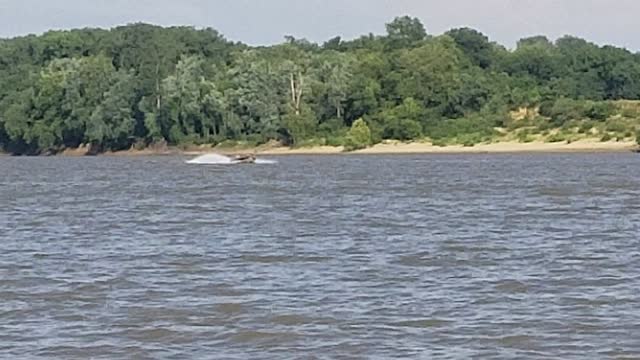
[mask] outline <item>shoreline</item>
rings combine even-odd
[[[614,153],[635,152],[639,147],[635,141],[617,141],[603,142],[596,139],[588,140],[573,141],[570,145],[564,142],[552,143],[538,142],[522,143],[513,141],[509,142],[499,142],[487,144],[479,144],[472,147],[460,145],[436,146],[429,143],[414,142],[406,143],[391,141],[374,145],[368,148],[350,152],[345,152],[343,147],[325,146],[317,146],[296,148],[272,146],[261,146],[250,148],[219,148],[211,147],[195,148],[184,150],[175,150],[162,153],[155,153],[144,150],[140,151],[128,151],[104,154],[108,156],[129,155],[170,155],[197,156],[212,153],[227,155],[232,155],[244,153],[253,153],[257,155],[274,156],[299,155],[369,155],[452,154],[483,154],[532,153]]]
[[[343,147],[325,146],[318,146],[294,148],[281,146],[265,145],[254,147],[235,147],[219,148],[207,146],[193,147],[185,149],[174,147],[159,149],[150,148],[138,150],[134,149],[102,153],[96,156],[118,157],[151,156],[198,156],[211,153],[216,153],[224,155],[232,155],[246,153],[252,153],[267,156],[306,155],[394,155],[427,154],[501,154],[516,153],[520,154],[551,153],[618,153],[638,151],[639,147],[635,141],[617,141],[602,142],[596,139],[587,139],[568,143],[564,142],[550,143],[536,141],[527,143],[512,141],[499,142],[472,146],[455,145],[437,146],[427,142],[412,142],[406,143],[394,141],[389,141],[374,145],[368,148],[350,152],[345,152]],[[77,149],[68,149],[55,156],[71,157],[88,156],[86,149],[79,148]],[[0,156],[12,156],[8,153],[0,152]]]

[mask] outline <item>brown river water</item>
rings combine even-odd
[[[530,155],[292,156],[275,158],[276,164],[225,166],[189,165],[181,157],[117,158],[28,158],[0,157],[0,359],[488,359],[640,359],[640,156],[633,154],[540,154]]]

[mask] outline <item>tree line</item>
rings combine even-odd
[[[48,32],[42,35],[0,39],[0,150],[17,154],[53,153],[87,144],[97,151],[117,150],[161,144],[221,144],[232,142],[259,144],[274,140],[291,146],[318,142],[355,148],[385,139],[410,140],[426,138],[437,140],[468,134],[490,135],[497,128],[508,128],[514,122],[510,112],[520,108],[534,108],[548,127],[558,127],[577,118],[603,122],[612,116],[614,100],[640,100],[640,55],[615,46],[601,46],[569,35],[554,42],[541,36],[522,39],[512,51],[492,41],[480,32],[467,28],[453,29],[440,36],[429,35],[417,18],[400,17],[387,24],[386,35],[366,35],[349,41],[337,37],[320,44],[288,36],[281,45],[253,47],[229,41],[215,30],[135,24],[108,29],[86,29]]]

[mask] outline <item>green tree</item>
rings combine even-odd
[[[426,117],[425,110],[420,103],[412,98],[407,98],[399,105],[391,109],[382,112],[379,121],[382,128],[382,137],[386,139],[409,140],[418,139],[422,137],[422,126],[421,122],[426,122]]]
[[[279,70],[278,63],[265,57],[258,50],[248,50],[236,54],[234,62],[227,75],[229,79],[229,85],[224,92],[232,112],[227,114],[224,119],[226,128],[229,135],[237,137],[246,136],[250,134],[259,134],[263,141],[277,138],[278,132],[282,127],[282,116],[286,113],[287,103],[291,98],[289,94],[289,86],[286,76]]]
[[[300,145],[304,140],[312,137],[315,133],[317,125],[317,120],[313,112],[305,106],[297,113],[293,108],[284,117],[284,125],[288,133],[292,145]]]
[[[525,132],[563,126],[563,131],[587,131],[594,121],[614,122],[617,129],[631,134],[635,130],[633,105],[640,100],[640,56],[623,48],[598,45],[569,35],[554,42],[541,36],[522,39],[515,50],[507,50],[478,31],[467,28],[453,29],[438,37],[429,36],[419,19],[403,16],[389,22],[386,35],[367,34],[348,41],[337,36],[321,45],[288,36],[282,44],[256,47],[230,42],[215,30],[179,26],[166,28],[145,24],[133,24],[108,30],[82,29],[0,39],[0,150],[21,154],[53,153],[84,144],[91,144],[95,150],[119,150],[138,144],[193,142],[216,143],[231,140],[261,143],[276,139],[296,146],[319,135],[334,145],[342,142],[358,119],[364,118],[374,141],[384,138],[410,140],[426,136],[471,144],[496,134],[495,126]]]
[[[370,130],[366,123],[363,119],[357,119],[352,125],[347,135],[345,149],[348,151],[352,151],[365,148],[372,144],[372,135]]]
[[[448,31],[446,35],[450,36],[462,50],[470,59],[472,63],[484,69],[488,68],[494,63],[495,52],[494,45],[490,43],[488,37],[481,33],[473,29],[467,28],[461,28]]]
[[[131,145],[135,125],[134,112],[134,106],[135,92],[133,75],[130,72],[122,71],[115,72],[110,80],[112,85],[105,94],[102,102],[94,110],[87,125],[86,132],[86,139],[91,143],[103,148],[114,150],[118,150],[126,148]]]
[[[388,39],[394,48],[401,47],[410,46],[425,39],[427,35],[425,28],[421,21],[417,18],[412,18],[408,16],[401,17],[397,17],[391,22],[386,25],[387,35]]]
[[[185,140],[194,141],[202,139],[206,140],[218,134],[224,126],[223,117],[227,105],[222,93],[213,82],[204,77],[205,62],[200,57],[183,57],[176,66],[175,73],[164,80],[162,86],[168,124],[170,140],[178,143]]]
[[[398,59],[399,68],[390,76],[395,76],[395,86],[397,94],[401,99],[412,98],[422,103],[424,107],[433,109],[435,113],[444,116],[453,116],[452,111],[455,95],[463,85],[460,75],[465,65],[462,60],[460,51],[450,37],[444,36],[429,41],[423,46],[403,52]]]

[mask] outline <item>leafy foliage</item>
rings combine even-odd
[[[266,47],[253,47],[228,41],[215,30],[133,24],[108,30],[90,29],[48,32],[42,35],[0,40],[0,150],[18,154],[52,153],[87,144],[97,151],[117,150],[158,144],[223,143],[264,143],[274,140],[293,145],[316,143],[343,144],[354,150],[384,139],[415,140],[426,137],[439,144],[460,143],[470,146],[503,134],[500,129],[515,131],[519,141],[531,141],[533,134],[570,141],[575,135],[629,138],[639,129],[640,109],[633,101],[640,100],[640,55],[612,46],[599,46],[582,39],[566,36],[554,42],[539,36],[522,39],[513,52],[491,41],[484,34],[469,28],[454,29],[440,36],[430,36],[418,18],[399,17],[387,24],[385,36],[366,35],[348,42],[337,36],[321,46],[288,36],[282,44]],[[528,108],[534,114],[514,119],[513,111]]]
[[[362,119],[357,119],[352,125],[347,136],[345,149],[348,151],[351,151],[366,148],[372,144],[372,137],[371,132],[365,121]]]

